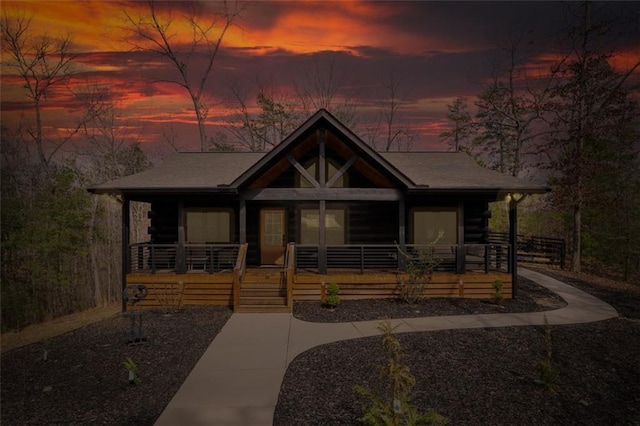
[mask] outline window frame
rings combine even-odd
[[[332,205],[326,207],[326,212],[335,211],[342,211],[344,223],[343,230],[344,230],[343,234],[342,243],[334,244],[326,242],[326,227],[325,230],[325,239],[326,245],[344,245],[348,244],[349,232],[348,233],[349,225],[349,211],[348,206],[341,205],[337,206]],[[319,234],[318,237],[318,242],[308,243],[302,243],[302,214],[304,210],[310,210],[318,213],[318,221],[319,219],[319,206],[315,205],[303,205],[299,206],[298,205],[296,222],[297,228],[296,236],[298,244],[312,244],[319,245]]]
[[[234,209],[225,207],[184,207],[184,218],[185,236],[185,244],[231,244],[234,242],[235,228],[235,213]],[[200,242],[193,242],[189,240],[189,227],[188,214],[193,212],[208,213],[227,213],[229,220],[228,224],[229,228],[229,233],[227,241],[213,241],[207,240]]]
[[[416,213],[427,212],[425,213],[433,212],[431,213],[447,212],[455,214],[455,223],[454,227],[455,231],[453,242],[438,242],[437,245],[457,245],[459,236],[458,221],[460,213],[458,207],[448,207],[444,206],[442,207],[414,207],[409,210],[409,228],[410,226],[409,238],[410,244],[429,244],[427,243],[416,243]]]

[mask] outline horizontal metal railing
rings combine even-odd
[[[487,273],[494,271],[509,271],[510,248],[508,244],[469,244],[463,246],[463,255],[459,256],[459,245],[406,245],[403,251],[398,245],[388,244],[350,244],[346,245],[326,245],[326,261],[327,269],[357,269],[362,273],[366,270],[387,270],[394,271],[404,269],[405,262],[415,261],[432,262],[434,271],[447,272],[483,271]],[[320,245],[306,244],[296,244],[295,249],[295,264],[296,270],[318,270],[320,263]]]
[[[564,239],[544,237],[519,235],[517,236],[518,254],[518,262],[541,263],[555,265],[563,269],[565,264],[566,256],[566,244]],[[489,242],[497,244],[505,244],[509,243],[509,233],[489,232]]]
[[[239,244],[167,244],[138,243],[130,245],[129,273],[157,272],[162,271],[182,273],[196,271],[212,273],[233,269],[238,256]]]

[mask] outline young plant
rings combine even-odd
[[[129,357],[127,357],[123,364],[128,374],[128,383],[131,385],[137,385],[141,383],[141,382],[138,376],[138,368],[134,361]]]
[[[544,340],[546,352],[545,360],[539,363],[538,367],[539,369],[539,380],[549,392],[556,392],[558,388],[560,371],[553,361],[552,356],[553,353],[552,348],[552,344],[551,329],[545,314],[544,319]]]
[[[501,280],[495,280],[492,285],[494,292],[492,295],[492,299],[493,301],[496,305],[500,305],[502,302],[504,298],[504,296],[502,292],[503,290],[503,284]]]
[[[398,297],[406,303],[413,304],[424,297],[427,286],[431,282],[435,268],[439,265],[440,261],[436,254],[435,247],[444,234],[441,230],[435,240],[431,242],[425,247],[418,249],[412,254],[399,250],[400,254],[404,257],[406,273],[406,276],[400,276],[398,282]]]
[[[437,425],[446,423],[448,420],[433,410],[425,413],[420,413],[417,408],[410,400],[410,395],[417,379],[410,372],[409,366],[402,363],[401,343],[392,335],[393,329],[389,322],[385,320],[377,327],[383,334],[382,345],[387,362],[380,368],[380,377],[384,383],[378,394],[358,384],[353,387],[356,392],[368,399],[368,403],[363,404],[364,415],[358,421],[372,426],[385,425]]]
[[[326,288],[326,292],[325,303],[328,307],[333,308],[337,307],[340,303],[339,292],[339,288],[338,284],[334,283],[329,283]]]

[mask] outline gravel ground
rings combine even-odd
[[[551,327],[555,360],[560,370],[559,391],[553,395],[536,383],[538,363],[544,359],[545,349],[541,327],[442,331],[399,335],[405,360],[418,380],[412,397],[421,408],[432,408],[449,418],[451,424],[537,425],[556,424],[640,425],[640,321],[640,302],[640,288],[618,288],[577,281],[573,285],[582,286],[624,312],[624,317],[593,324]],[[45,344],[39,343],[6,352],[2,355],[1,400],[1,425],[48,425],[61,424],[152,425],[231,314],[229,308],[193,307],[169,315],[149,311],[145,313],[144,326],[149,338],[146,344],[131,347],[125,344],[130,319],[117,316],[51,339],[46,344],[49,353],[47,362],[41,360]],[[376,388],[382,355],[378,337],[336,343],[315,348],[297,357],[288,370],[282,387],[274,421],[278,425],[356,425],[363,401],[351,390],[354,384]],[[519,300],[505,303],[499,307],[477,300],[429,300],[416,307],[378,301],[344,302],[334,313],[310,304],[296,304],[296,316],[323,321],[370,319],[395,316],[442,315],[489,312],[516,312],[553,309],[561,302],[536,285],[522,280]],[[139,368],[140,384],[129,385],[123,363],[129,356]]]
[[[550,392],[539,381],[539,365],[545,358],[544,327],[516,327],[399,334],[398,338],[402,345],[403,360],[417,380],[412,394],[413,402],[423,411],[432,409],[444,416],[454,425],[640,425],[640,321],[640,287],[621,285],[599,285],[597,279],[587,282],[575,277],[569,279],[565,272],[561,278],[601,298],[624,313],[618,318],[596,323],[551,327],[553,360],[559,371],[558,391]],[[357,425],[365,400],[353,391],[353,385],[359,384],[373,390],[382,388],[379,371],[384,362],[380,337],[374,337],[334,343],[311,349],[296,358],[287,371],[281,390],[274,420],[274,425]],[[558,272],[542,271],[554,275]]]
[[[17,425],[82,425],[95,424],[118,425],[152,425],[213,339],[231,316],[232,311],[225,307],[191,307],[168,315],[158,311],[145,311],[142,325],[148,337],[146,343],[134,346],[126,344],[131,319],[119,315],[51,339],[47,342],[34,344],[10,351],[2,355],[1,400],[1,422],[2,426]],[[128,357],[138,366],[140,383],[135,385],[128,384],[128,374],[123,364]],[[43,348],[48,350],[48,360],[43,362]]]

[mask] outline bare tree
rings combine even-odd
[[[42,110],[42,103],[55,87],[65,84],[73,73],[72,64],[75,57],[71,52],[71,39],[69,35],[62,37],[54,37],[49,35],[33,36],[31,29],[31,18],[20,12],[13,18],[4,9],[1,23],[2,51],[7,54],[7,59],[1,64],[15,71],[23,83],[23,87],[32,103],[35,119],[35,128],[29,129],[28,133],[35,144],[39,161],[44,170],[48,169],[52,158],[79,130],[81,123],[69,131],[67,136],[56,142],[48,141],[54,147],[47,153],[45,149],[45,138],[43,133]]]
[[[404,147],[407,151],[410,147],[413,136],[408,127],[400,124],[400,116],[401,110],[408,97],[408,91],[402,89],[402,82],[391,71],[382,85],[388,95],[384,104],[382,113],[384,118],[384,124],[386,132],[386,136],[384,144],[384,151],[389,152],[395,144],[398,151],[403,149],[403,142],[406,146]]]
[[[526,35],[521,32],[513,37],[499,49],[504,55],[502,65],[494,66],[494,74],[492,80],[478,97],[476,104],[477,108],[476,123],[479,134],[474,143],[483,154],[487,155],[486,161],[491,168],[516,176],[527,166],[527,156],[536,153],[541,143],[542,136],[550,133],[544,124],[554,76],[536,79],[532,82],[523,68],[528,59],[523,52],[532,42],[527,40]]]
[[[212,75],[214,63],[225,35],[240,15],[243,9],[238,1],[221,1],[221,11],[202,11],[202,4],[198,2],[189,2],[187,11],[178,21],[169,10],[163,11],[154,0],[146,2],[147,8],[143,14],[125,10],[125,28],[132,36],[128,41],[138,50],[156,54],[171,63],[178,74],[175,79],[159,80],[177,85],[187,92],[194,109],[199,131],[201,151],[206,151],[207,141],[205,123],[209,115],[211,98],[206,91],[206,86]],[[191,34],[191,41],[184,46],[177,38],[180,24],[186,24]],[[194,61],[198,55],[203,55],[206,59],[204,67]]]
[[[129,126],[123,125],[122,115],[108,88],[94,86],[86,88],[78,97],[83,100],[90,119],[86,120],[83,125],[83,133],[89,145],[89,165],[85,176],[94,184],[122,177],[145,170],[151,165],[136,139],[128,130]],[[118,217],[121,209],[114,197],[93,195],[91,199],[90,216],[88,231],[89,253],[93,284],[93,302],[98,307],[118,296],[120,284],[117,275],[111,271],[113,264],[118,264],[118,249],[120,245],[121,232],[118,226],[111,226],[112,216]],[[132,224],[132,232],[137,234],[148,207],[142,203],[131,203]]]
[[[240,145],[252,151],[264,151],[272,148],[283,140],[301,124],[303,120],[301,103],[296,99],[291,99],[287,93],[280,90],[274,89],[274,85],[257,78],[257,93],[256,100],[257,112],[251,112],[247,93],[237,82],[230,85],[235,110],[234,121],[227,126],[227,131],[235,136]]]
[[[555,89],[555,117],[552,125],[556,132],[550,144],[555,150],[551,166],[555,170],[556,198],[571,214],[572,271],[581,271],[583,214],[592,196],[594,179],[602,170],[611,169],[616,162],[605,162],[602,153],[608,150],[624,154],[624,147],[614,145],[619,138],[615,134],[621,129],[635,124],[633,120],[638,118],[628,116],[629,111],[637,111],[630,107],[630,92],[639,88],[628,85],[630,78],[640,66],[640,59],[636,58],[626,72],[617,72],[609,63],[610,55],[598,46],[614,28],[616,34],[620,31],[617,24],[603,20],[594,20],[591,2],[584,2],[577,11],[569,6],[569,11],[579,22],[575,27],[570,28],[571,54],[553,70],[563,81]],[[604,5],[596,12],[602,12]]]
[[[310,68],[302,72],[302,77],[295,83],[295,90],[302,105],[302,110],[308,115],[319,109],[326,109],[348,127],[353,127],[356,113],[356,105],[351,99],[346,81],[346,76],[337,69],[333,61],[325,63],[314,57],[312,65]]]

